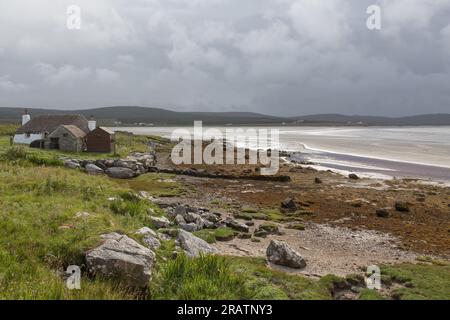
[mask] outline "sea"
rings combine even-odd
[[[318,170],[331,170],[342,174],[355,173],[363,177],[369,177],[382,179],[403,178],[418,179],[450,185],[450,126],[368,127],[319,127],[287,126],[261,127],[255,126],[250,129],[263,130],[276,130],[279,135],[279,150],[291,152],[290,160],[300,163],[307,163]],[[173,132],[180,127],[119,127],[110,129],[145,135],[155,135],[170,138]],[[238,129],[247,130],[251,127],[213,127],[224,132],[231,129]],[[193,128],[181,127],[192,132]],[[270,133],[266,140],[272,139]],[[212,127],[203,127],[204,131]],[[242,142],[238,142],[237,147],[241,146]],[[251,141],[249,147],[254,147]]]

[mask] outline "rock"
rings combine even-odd
[[[208,220],[204,219],[201,218],[202,226],[204,228],[209,229],[213,229],[215,228],[215,224],[212,222]]]
[[[98,167],[102,169],[103,170],[107,170],[108,167],[105,165],[103,160],[96,160],[94,164]]]
[[[90,213],[86,212],[77,212],[75,215],[76,218],[88,218],[90,215]]]
[[[186,211],[187,212],[185,207],[181,205],[178,205],[175,209],[175,213],[173,214],[178,215],[180,215],[184,217],[186,215]]]
[[[401,212],[410,212],[409,204],[406,202],[397,202],[396,201],[395,206],[396,211]]]
[[[317,184],[321,184],[324,182],[318,177],[315,178],[315,183]]]
[[[189,232],[193,232],[197,231],[201,229],[197,224],[193,223],[183,223],[178,226],[183,230]]]
[[[163,217],[157,217],[151,216],[150,219],[151,223],[158,229],[162,228],[166,228],[170,227],[170,222],[167,218]]]
[[[219,222],[220,218],[217,214],[206,212],[201,215],[203,219],[207,220],[213,223],[215,223]]]
[[[148,286],[152,271],[153,266],[155,262],[155,254],[149,249],[141,245],[129,237],[115,233],[102,236],[105,240],[103,244],[91,250],[86,253],[86,262],[88,271],[94,275],[100,275],[107,278],[122,279],[126,285],[136,289],[146,288]]]
[[[267,232],[269,234],[280,234],[280,231],[278,226],[272,223],[264,223],[259,226],[258,230],[262,230]]]
[[[65,168],[66,167],[72,169],[79,169],[81,167],[80,164],[77,163],[70,160],[66,160],[68,161],[64,161]]]
[[[200,219],[201,219],[200,215],[191,212],[187,212],[184,216],[184,219],[189,223],[195,223]]]
[[[153,230],[147,227],[144,227],[140,229],[135,233],[137,234],[145,236],[151,236],[157,238],[158,238],[158,234]]]
[[[377,209],[376,212],[377,217],[384,218],[388,218],[389,216],[389,211],[387,209],[383,208],[379,209]]]
[[[149,249],[155,250],[159,248],[161,246],[161,242],[159,241],[158,236],[155,231],[147,227],[144,227],[140,229],[135,233],[143,236],[143,241]]]
[[[184,219],[182,215],[178,215],[175,217],[175,221],[178,225],[185,224],[186,224],[186,220]]]
[[[357,180],[359,179],[359,176],[353,173],[351,173],[351,175],[350,173],[348,177],[350,178],[348,179]]]
[[[252,237],[253,236],[249,233],[240,233],[236,236],[240,239],[251,239]]]
[[[218,252],[214,247],[210,246],[207,242],[193,235],[193,234],[183,230],[179,230],[177,240],[179,241],[180,245],[186,252],[190,256],[196,257],[202,254],[214,254]]]
[[[106,169],[106,173],[109,177],[117,179],[130,179],[136,176],[135,172],[132,170],[128,168],[116,167],[112,167],[107,170]]]
[[[93,175],[100,175],[104,173],[103,169],[99,168],[97,165],[93,164],[87,164],[85,167],[86,170],[88,174]]]
[[[281,207],[281,211],[284,212],[294,212],[297,210],[297,206],[293,198],[288,198],[283,201],[282,200]]]
[[[299,269],[306,267],[306,263],[304,259],[296,252],[292,249],[284,242],[275,240],[271,240],[266,252],[267,257],[268,261],[275,264],[292,268]]]
[[[270,234],[265,230],[259,229],[257,230],[253,233],[253,235],[254,237],[265,238]]]
[[[227,218],[224,222],[226,225],[227,226],[233,229],[241,232],[245,232],[245,233],[249,232],[249,226],[236,220],[229,218]]]

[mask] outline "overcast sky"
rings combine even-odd
[[[450,0],[181,0],[9,0],[0,1],[0,107],[46,107],[69,109],[122,105],[135,105],[159,107],[183,111],[251,111],[279,115],[299,115],[321,113],[334,113],[380,115],[403,115],[450,112]],[[379,4],[382,10],[382,30],[371,31],[366,28],[366,8],[372,4]],[[70,30],[66,27],[67,7],[75,4],[81,8],[81,30]]]

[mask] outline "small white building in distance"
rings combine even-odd
[[[88,121],[83,115],[43,115],[32,118],[25,109],[25,112],[22,116],[22,125],[15,133],[13,141],[16,144],[30,144],[34,141],[44,139],[51,133],[61,125],[65,125],[67,126],[72,125],[77,127],[87,134],[88,133],[96,128],[96,124],[95,120],[91,119]]]

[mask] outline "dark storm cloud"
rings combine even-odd
[[[323,0],[141,0],[135,1],[115,0],[27,1],[3,1],[0,5],[0,106],[83,108],[113,105],[159,106],[179,110],[240,110],[289,115],[320,113],[333,113],[393,115],[440,112],[450,112],[450,0]],[[376,3],[382,7],[382,31],[369,31],[366,27],[366,7]],[[66,27],[66,8],[74,3],[82,9],[82,29],[69,31]]]

